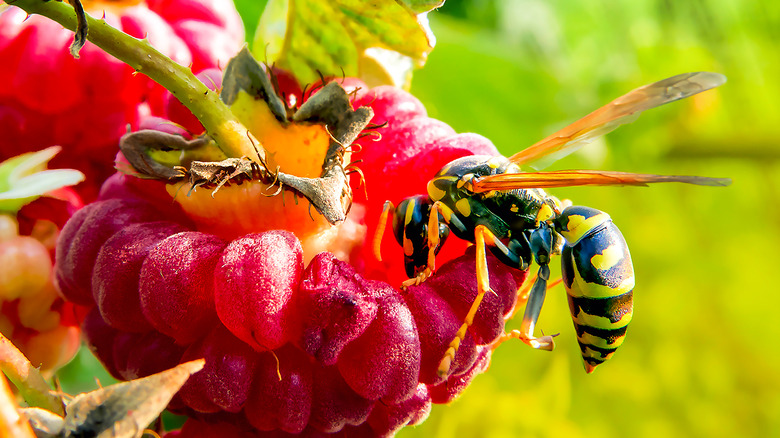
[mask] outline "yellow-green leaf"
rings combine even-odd
[[[290,71],[303,83],[317,80],[320,74],[327,76],[340,76],[344,74],[361,78],[371,86],[386,84],[401,86],[408,85],[411,68],[422,66],[435,43],[427,23],[426,11],[441,5],[442,1],[424,0],[407,0],[403,1],[387,0],[364,1],[358,0],[269,0],[258,26],[252,50],[256,57]]]

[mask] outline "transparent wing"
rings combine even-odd
[[[562,171],[538,172],[525,172],[521,173],[489,175],[472,180],[470,189],[476,193],[498,190],[508,190],[526,188],[546,188],[576,186],[622,185],[645,186],[651,183],[675,182],[709,186],[726,186],[732,183],[729,178],[715,178],[695,176],[642,174],[611,171],[587,170],[566,170]]]
[[[726,79],[724,75],[708,72],[696,72],[677,75],[636,89],[620,97],[564,128],[514,155],[509,158],[513,163],[526,164],[545,158],[555,158],[551,162],[573,152],[580,147],[613,130],[619,126],[634,121],[643,111],[705,91],[725,83]]]

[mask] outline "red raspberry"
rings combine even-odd
[[[465,244],[447,244],[437,260],[440,268],[426,283],[401,291],[392,286],[403,280],[402,251],[391,238],[384,249],[386,262],[375,261],[369,245],[384,202],[424,192],[427,181],[449,160],[473,153],[498,154],[490,141],[473,134],[455,134],[447,124],[428,118],[422,105],[413,96],[389,86],[357,91],[353,104],[373,107],[375,123],[387,123],[376,131],[382,138],[365,137],[352,160],[361,159],[368,199],[354,180],[355,202],[346,221],[335,227],[311,217],[304,201],[297,208],[290,195],[267,198],[256,181],[223,187],[211,198],[211,190],[201,188],[188,196],[177,187],[117,174],[106,181],[98,201],[80,210],[64,228],[58,249],[56,276],[66,296],[97,305],[83,326],[92,348],[115,376],[136,374],[144,367],[124,353],[129,345],[155,333],[157,345],[176,344],[165,355],[150,347],[140,358],[158,354],[166,365],[180,352],[179,362],[206,356],[206,368],[190,380],[174,403],[177,410],[193,416],[179,433],[178,437],[249,436],[390,436],[406,425],[423,422],[433,403],[445,403],[456,397],[489,363],[492,342],[503,332],[503,317],[513,311],[518,286],[525,276],[488,255],[491,282],[497,294],[487,294],[448,375],[437,376],[437,366],[476,294],[475,257],[471,249],[464,254]],[[260,141],[282,161],[285,153],[302,149],[292,141],[321,142],[317,128],[295,126],[282,132],[264,132]]]
[[[48,18],[35,15],[29,17],[19,8],[11,6],[0,10],[0,83],[5,84],[0,89],[0,160],[27,151],[33,151],[60,144],[65,149],[52,162],[52,167],[76,168],[84,172],[93,186],[82,184],[79,189],[89,198],[94,198],[96,186],[110,174],[118,140],[126,131],[128,125],[137,130],[140,115],[151,107],[152,113],[165,115],[164,89],[90,43],[81,50],[79,59],[73,59],[68,50],[74,34]],[[121,1],[93,1],[86,4],[87,12],[97,17],[104,16],[109,24],[135,37],[145,38],[160,51],[182,65],[191,65],[194,72],[223,65],[244,45],[243,26],[231,0],[125,0]]]

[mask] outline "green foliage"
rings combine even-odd
[[[259,59],[264,59],[292,72],[296,77],[305,82],[314,82],[320,75],[333,76],[343,74],[364,78],[367,82],[376,84],[387,83],[402,84],[406,82],[408,68],[422,65],[434,42],[429,37],[426,23],[418,21],[416,14],[426,12],[439,2],[419,0],[408,0],[404,2],[389,0],[366,2],[359,0],[342,0],[325,2],[317,0],[270,0],[260,19],[253,43],[254,54]],[[400,56],[408,67],[396,77],[392,70]],[[387,62],[388,51],[393,53]]]
[[[76,184],[84,180],[84,176],[81,172],[70,169],[64,169],[46,170],[47,163],[60,151],[60,147],[50,147],[44,150],[32,153],[26,153],[11,158],[0,163],[0,212],[16,213],[22,206],[51,191]]]

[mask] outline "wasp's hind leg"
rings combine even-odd
[[[551,351],[554,347],[553,338],[558,335],[537,337],[533,335],[546,294],[550,274],[549,265],[550,254],[554,252],[554,232],[548,225],[544,224],[531,234],[530,244],[534,258],[539,267],[536,279],[528,296],[520,329],[509,332],[506,336],[519,339],[531,347]]]

